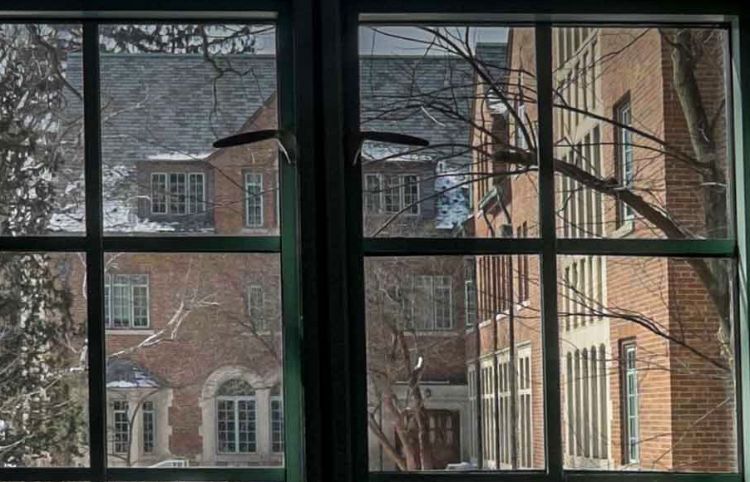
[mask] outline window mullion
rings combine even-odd
[[[561,424],[560,367],[558,337],[557,302],[557,263],[555,201],[554,197],[555,187],[553,132],[552,123],[553,119],[552,96],[553,91],[552,68],[552,32],[551,23],[538,23],[535,29],[538,115],[538,130],[539,196],[540,229],[542,245],[541,270],[543,359],[544,366],[545,444],[547,448],[546,459],[549,473],[553,480],[563,480],[563,466]]]
[[[106,480],[106,417],[100,414],[106,414],[106,372],[103,291],[104,266],[103,239],[101,144],[100,84],[98,25],[95,21],[83,21],[83,61],[84,71],[83,82],[84,100],[85,179],[86,221],[86,251],[87,327],[89,378],[88,382],[89,394],[89,429],[91,480],[97,482]]]

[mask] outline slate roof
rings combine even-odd
[[[276,90],[276,58],[265,55],[223,56],[215,59],[216,65],[222,68],[222,73],[200,55],[122,53],[101,55],[102,152],[105,180],[109,172],[118,171],[117,178],[123,180],[133,175],[136,162],[157,158],[167,160],[203,159],[213,152],[211,145],[217,138],[236,133]],[[471,67],[458,58],[442,56],[364,56],[360,62],[362,126],[365,130],[387,130],[412,134],[428,139],[432,143],[467,143],[470,135],[467,125],[448,118],[438,110],[445,102],[469,117],[474,80]],[[114,196],[120,199],[111,214],[105,205],[105,224],[128,230],[161,230],[158,226],[145,225],[128,212],[127,204],[133,193],[121,192]],[[478,55],[492,65],[505,65],[506,45],[478,45]],[[81,55],[73,53],[68,59],[68,80],[73,85],[82,85]],[[68,104],[72,113],[81,114],[80,100],[71,97]],[[447,203],[453,205],[469,203],[453,199]],[[59,218],[75,220],[76,216],[67,215]],[[109,186],[110,192],[117,191],[117,186]],[[446,227],[453,223],[437,221]],[[131,182],[119,183],[133,186]]]
[[[107,388],[159,388],[164,383],[148,371],[131,360],[120,358],[115,358],[107,361],[106,372]]]

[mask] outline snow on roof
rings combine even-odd
[[[107,388],[157,388],[161,386],[159,380],[146,370],[130,360],[117,358],[108,361],[106,370],[107,382]]]
[[[197,161],[204,160],[210,156],[212,152],[195,153],[179,152],[174,152],[170,152],[160,153],[152,155],[148,155],[147,158],[148,160],[159,161]]]
[[[379,161],[383,160],[387,162],[416,162],[424,162],[433,160],[431,155],[417,151],[416,153],[414,148],[369,142],[365,142],[362,147],[362,156],[365,161]]]
[[[436,229],[452,229],[457,225],[462,224],[470,214],[469,205],[468,184],[461,184],[467,182],[467,177],[460,168],[447,167],[437,168],[437,176],[435,182],[435,190],[438,192],[444,191],[437,201]]]

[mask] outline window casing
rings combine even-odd
[[[637,464],[640,460],[639,413],[639,404],[638,373],[636,355],[636,346],[635,342],[628,342],[621,345],[623,394],[622,396],[623,440],[623,462],[626,464]]]
[[[105,320],[107,328],[114,329],[144,329],[150,327],[150,304],[148,275],[140,274],[118,274],[114,273],[105,275],[104,297],[105,313]]]
[[[246,226],[254,228],[264,227],[264,201],[265,195],[263,191],[263,174],[257,173],[251,173],[249,172],[245,174],[245,189],[246,201],[245,205],[246,211]]]
[[[253,453],[257,451],[257,435],[256,402],[254,392],[245,381],[238,380],[231,380],[223,384],[219,390],[217,398],[217,449],[219,454],[241,454]]]
[[[116,454],[127,454],[130,450],[130,420],[129,405],[127,401],[116,400],[112,402],[113,426],[113,434],[112,451]]]
[[[206,211],[206,183],[204,174],[195,172],[174,172],[170,173],[151,173],[151,215],[158,215],[170,214],[174,215],[199,214]]]
[[[270,410],[271,415],[270,419],[271,427],[271,448],[272,452],[279,453],[283,452],[284,442],[284,436],[283,429],[284,425],[283,406],[283,401],[281,397],[277,395],[271,397],[270,401],[271,405]]]
[[[630,100],[626,99],[617,106],[615,112],[616,120],[618,125],[617,130],[617,145],[618,179],[623,188],[629,189],[633,187],[635,175],[633,141],[633,133],[630,129],[632,122],[632,116]],[[620,224],[630,221],[634,218],[634,213],[631,207],[624,203],[618,202],[618,213]]]

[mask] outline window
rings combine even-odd
[[[263,181],[263,175],[255,173],[245,173],[245,180],[246,204],[246,225],[249,227],[262,227],[264,223],[264,204]]]
[[[247,311],[251,324],[257,332],[264,332],[269,330],[268,320],[264,308],[264,299],[263,288],[261,285],[253,284],[248,287],[247,292]]]
[[[251,453],[257,450],[256,432],[256,409],[255,392],[247,382],[235,379],[224,383],[217,393],[217,423],[218,449],[219,453]]]
[[[148,276],[140,274],[113,274],[106,274],[105,281],[105,318],[107,327],[114,329],[148,328],[150,323],[149,319],[149,289]]]
[[[283,452],[284,440],[284,430],[283,407],[282,397],[276,395],[271,397],[271,450],[276,453],[280,453]]]
[[[623,359],[621,363],[622,370],[623,392],[622,406],[623,410],[623,453],[624,463],[629,464],[638,463],[640,459],[639,420],[639,400],[638,375],[636,359],[636,346],[634,342],[627,342],[622,345],[621,352],[621,356]]]
[[[402,205],[402,209],[405,209],[408,214],[418,214],[419,212],[420,201],[419,190],[419,181],[418,176],[412,175],[405,175],[401,177],[401,181],[403,188]]]
[[[205,203],[205,186],[204,175],[201,173],[190,173],[188,176],[189,196],[188,201],[188,212],[192,214],[195,213],[201,213],[206,210]]]
[[[197,214],[205,212],[205,182],[203,173],[151,173],[151,214]]]
[[[518,348],[516,373],[518,390],[518,414],[519,452],[518,456],[519,466],[523,468],[533,468],[533,458],[532,454],[533,448],[532,411],[531,348],[528,346]]]
[[[377,174],[366,174],[365,178],[366,184],[365,188],[366,196],[366,211],[372,213],[377,213],[381,212],[382,206],[381,200],[383,196],[383,190],[381,186],[381,176]]]
[[[464,301],[466,324],[468,326],[473,326],[477,321],[477,296],[475,282],[472,278],[465,281],[464,289],[465,301]]]
[[[630,101],[626,100],[619,105],[616,109],[616,115],[618,174],[620,183],[624,189],[631,189],[634,184],[635,171],[633,153],[633,135],[631,129],[632,118]],[[618,205],[618,211],[620,222],[622,223],[633,219],[634,213],[631,207],[621,201]]]
[[[143,436],[142,449],[144,453],[148,454],[154,452],[156,436],[156,426],[155,422],[156,414],[153,401],[144,401],[141,408],[142,414],[142,430]]]
[[[414,327],[418,330],[444,330],[453,328],[453,307],[451,278],[447,276],[415,276],[414,281]]]
[[[152,214],[166,214],[168,210],[167,194],[168,190],[167,175],[163,173],[153,173],[151,179],[151,189],[152,193],[151,198],[151,210]]]
[[[130,422],[128,401],[112,401],[113,425],[113,442],[112,449],[115,454],[127,454],[130,449]]]

